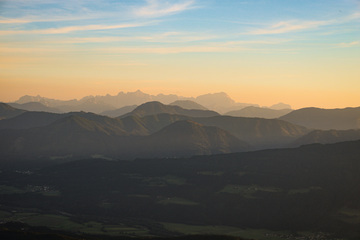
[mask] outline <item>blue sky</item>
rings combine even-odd
[[[23,94],[39,94],[62,98],[79,97],[91,94],[115,93],[119,91],[131,91],[139,89],[153,93],[174,93],[182,95],[196,95],[208,92],[225,91],[238,101],[265,104],[271,101],[286,101],[301,107],[300,98],[306,90],[309,95],[309,102],[303,101],[303,105],[332,106],[359,105],[356,90],[360,90],[360,0],[266,0],[239,1],[223,0],[147,0],[117,1],[97,0],[81,1],[29,0],[1,0],[0,5],[0,83],[4,86],[1,101],[14,100]],[[337,92],[341,96],[347,96],[348,101],[328,103]],[[53,89],[74,89],[62,95]]]

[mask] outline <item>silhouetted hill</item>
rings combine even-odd
[[[46,126],[61,118],[65,117],[65,115],[64,114],[60,114],[44,112],[25,112],[13,118],[9,119],[0,120],[0,129],[25,129],[39,127]]]
[[[19,109],[18,109],[11,106],[7,104],[3,103],[0,102],[0,120],[3,119],[11,118],[21,114],[22,113],[26,111]]]
[[[98,123],[111,125],[115,128],[121,128],[122,122],[118,119],[114,119],[109,117],[98,115],[93,113],[79,112],[73,112],[61,114],[44,112],[26,112],[11,119],[12,120],[8,119],[0,120],[0,129],[27,129],[39,127],[43,127],[51,124],[60,119],[75,115],[80,116],[86,119],[98,122]]]
[[[79,113],[81,114],[69,115],[59,119],[49,125],[42,127],[20,130],[16,130],[6,129],[1,131],[3,136],[0,140],[2,148],[1,152],[5,155],[16,156],[42,156],[46,157],[61,156],[90,156],[93,154],[106,154],[109,156],[115,156],[117,151],[116,148],[121,138],[118,137],[129,135],[116,124],[117,120],[101,116],[98,117],[108,118],[99,120],[97,115],[93,114]]]
[[[291,146],[297,146],[309,144],[318,143],[326,144],[340,142],[349,141],[360,140],[360,129],[355,130],[351,129],[352,130],[315,130],[302,137],[301,137],[295,141],[294,142]]]
[[[286,104],[281,102],[276,104],[275,104],[269,107],[270,108],[275,110],[290,109],[291,109],[291,106],[288,104]]]
[[[62,111],[56,108],[46,106],[43,104],[39,102],[29,102],[21,104],[17,103],[10,103],[8,104],[16,108],[25,110],[30,111],[41,111],[55,113],[61,113]]]
[[[204,110],[208,110],[208,109],[201,105],[193,101],[189,100],[178,100],[176,101],[171,103],[168,105],[173,105],[181,107],[185,109],[191,109]]]
[[[131,112],[122,116],[123,117],[133,115],[137,116],[142,117],[149,115],[153,115],[163,113],[182,115],[186,116],[195,117],[206,117],[215,116],[219,115],[219,114],[213,111],[205,110],[192,110],[184,109],[178,106],[175,106],[165,105],[159,102],[148,102],[141,105],[136,108]]]
[[[118,117],[128,113],[134,110],[137,106],[138,105],[132,105],[130,106],[126,106],[118,109],[106,111],[100,113],[100,115],[104,115],[110,117]]]
[[[1,130],[0,147],[1,145],[0,153],[4,156],[17,157],[33,157],[37,156],[48,157],[62,156],[85,157],[89,157],[96,154],[111,157],[130,159],[137,157],[162,157],[169,156],[173,157],[186,156],[190,156],[194,154],[203,154],[220,153],[238,151],[248,149],[246,144],[242,142],[223,130],[212,127],[205,127],[195,123],[181,122],[176,122],[154,134],[148,135],[157,128],[156,124],[162,122],[161,118],[165,118],[168,123],[176,120],[176,116],[152,116],[161,121],[152,121],[158,123],[150,123],[150,119],[142,120],[135,116],[131,116],[121,119],[115,119],[90,113],[79,112],[70,114],[61,115],[61,118],[48,125],[41,127],[26,129],[7,129]],[[132,136],[130,135],[147,135],[145,136]]]
[[[250,117],[254,118],[254,117],[270,119],[277,118],[287,114],[293,110],[289,109],[284,109],[278,110],[267,108],[263,108],[251,106],[234,111],[231,111],[224,114],[225,115],[233,116],[238,117]]]
[[[215,116],[217,117],[201,118],[194,118],[193,120],[201,124],[208,126],[216,126],[229,132],[241,140],[245,141],[257,148],[280,147],[304,135],[310,131],[307,128],[284,121],[276,119],[248,118],[225,116]]]
[[[333,109],[308,108],[304,108],[296,110],[279,118],[279,119],[287,121],[296,124],[304,126],[308,128],[326,130],[335,129],[340,130],[355,129],[360,128],[360,107],[355,108]]]
[[[233,136],[227,132],[216,127],[209,127],[190,121],[178,121],[170,125],[153,134],[148,138],[150,150],[149,154],[144,154],[144,156],[154,156],[153,153],[157,154],[161,153],[160,156],[174,157],[210,154],[227,153],[237,151],[243,151],[248,149],[249,145]]]

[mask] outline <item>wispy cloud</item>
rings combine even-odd
[[[268,28],[260,29],[253,30],[248,32],[247,34],[254,35],[278,34],[291,32],[308,29],[311,29],[330,24],[333,22],[331,21],[307,21],[303,22],[289,21],[283,21],[273,25]]]
[[[228,47],[218,46],[185,46],[181,47],[127,47],[109,48],[99,49],[97,50],[102,52],[117,53],[122,53],[143,54],[169,54],[190,53],[199,53],[220,52],[226,52],[233,51],[233,49]]]
[[[145,22],[143,23],[133,23],[114,25],[96,25],[74,26],[70,26],[58,28],[41,29],[33,30],[2,30],[0,31],[0,35],[7,35],[26,34],[64,34],[72,32],[82,31],[101,30],[108,30],[125,28],[129,28],[145,26],[156,23],[154,22]]]
[[[298,20],[286,21],[282,21],[274,24],[266,28],[252,30],[246,33],[246,34],[255,35],[260,35],[279,34],[293,32],[310,29],[315,29],[324,26],[346,23],[352,21],[359,19],[360,19],[360,12],[356,12],[352,14],[342,18],[319,21],[304,21]]]
[[[59,22],[64,21],[64,22],[68,21],[85,20],[90,19],[94,19],[102,17],[101,15],[97,15],[93,14],[94,15],[84,15],[72,16],[74,15],[66,16],[43,15],[39,16],[26,16],[19,18],[1,18],[0,16],[0,24],[24,24],[28,23],[49,22]]]
[[[179,13],[192,8],[194,7],[194,2],[193,0],[181,1],[177,1],[175,4],[174,1],[154,0],[146,0],[147,4],[146,6],[138,8],[134,12],[136,16],[145,17],[158,17]]]
[[[167,43],[179,43],[192,42],[208,40],[217,38],[217,36],[213,35],[193,33],[175,32],[164,32],[166,33],[139,36],[125,37],[94,37],[74,38],[70,38],[58,41],[58,43],[96,43],[119,42],[133,42],[137,41],[142,42]]]
[[[339,47],[344,48],[356,46],[360,46],[360,41],[354,41],[352,42],[344,43],[340,43],[335,46]]]

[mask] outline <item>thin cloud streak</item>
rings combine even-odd
[[[36,30],[4,30],[0,31],[0,35],[8,35],[29,34],[64,34],[74,32],[82,31],[103,30],[119,29],[124,28],[129,28],[147,26],[155,23],[154,20],[153,22],[137,23],[128,24],[112,25],[95,25],[75,26],[71,26],[59,28],[42,29]]]
[[[247,33],[247,34],[252,35],[262,35],[275,34],[279,34],[291,32],[308,29],[311,29],[326,25],[333,23],[333,21],[312,21],[306,22],[296,23],[293,21],[284,21],[273,25],[269,28],[261,29],[254,30]]]
[[[336,45],[337,47],[346,48],[356,46],[360,46],[360,41],[352,41],[354,42],[344,43],[340,43]]]
[[[320,21],[282,21],[275,24],[267,28],[253,30],[246,33],[246,34],[251,35],[259,35],[280,34],[310,29],[315,29],[323,26],[327,26],[336,24],[340,24],[348,22],[355,20],[360,19],[360,12],[356,12],[346,17],[339,19],[335,19]]]
[[[134,13],[136,16],[143,17],[162,17],[162,16],[174,14],[179,13],[192,8],[194,7],[194,2],[193,0],[185,1],[178,3],[173,4],[175,3],[170,4],[168,1],[160,0],[146,0],[147,4],[146,6],[140,8],[135,10]]]
[[[145,36],[125,37],[100,37],[78,38],[72,38],[63,40],[58,42],[59,43],[96,43],[119,42],[131,42],[138,41],[143,42],[166,43],[182,43],[189,42],[204,41],[217,38],[219,37],[212,35],[198,35],[189,33],[173,32],[167,32],[162,34]]]

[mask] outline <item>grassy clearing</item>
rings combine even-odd
[[[259,191],[266,192],[274,193],[281,192],[282,190],[278,188],[272,187],[264,187],[256,185],[249,185],[245,186],[241,185],[227,185],[218,193],[221,193],[240,194],[244,197],[247,198],[256,198],[252,195]]]
[[[59,215],[44,215],[38,214],[40,215],[35,215],[23,218],[22,221],[32,226],[45,226],[53,229],[60,230],[72,231],[76,231],[82,227],[82,225],[78,223],[76,223],[72,221],[67,217]]]
[[[339,210],[337,216],[339,219],[345,222],[355,224],[359,224],[360,222],[360,209],[353,209],[347,208],[343,208]]]
[[[42,226],[47,227],[54,230],[59,230],[73,232],[80,232],[90,234],[104,235],[119,236],[152,236],[149,234],[149,230],[141,226],[137,226],[131,227],[121,224],[117,225],[109,225],[94,221],[82,223],[78,223],[73,221],[68,217],[60,215],[41,214],[37,213],[28,212],[16,213],[11,213],[3,211],[0,211],[0,216],[3,221],[8,222],[13,221],[22,222],[30,225],[31,226]]]
[[[43,192],[42,191],[42,195],[50,197],[56,197],[61,195],[61,192],[56,190],[51,191]]]
[[[159,204],[171,204],[186,205],[191,206],[198,205],[198,203],[185,199],[181,198],[174,197],[172,198],[168,198],[158,201]]]
[[[188,235],[201,235],[199,234],[205,235],[209,234],[214,235],[227,235],[245,238],[247,239],[270,240],[284,240],[278,236],[290,234],[287,232],[278,232],[260,229],[243,229],[234,227],[226,226],[208,226],[190,225],[174,223],[162,223],[164,227],[168,230]]]
[[[308,193],[312,191],[317,191],[322,189],[321,187],[317,187],[313,186],[308,188],[294,189],[290,190],[289,189],[288,194],[292,195],[290,194],[304,194]]]
[[[162,187],[170,185],[182,185],[186,184],[186,179],[171,175],[167,175],[163,177],[148,177],[143,179],[143,182],[147,185],[149,186]]]
[[[5,185],[0,185],[0,194],[19,194],[26,193],[27,191],[14,187]]]
[[[0,219],[4,219],[12,216],[12,214],[8,212],[4,211],[0,211]]]
[[[225,172],[219,171],[218,172],[212,171],[201,171],[203,172],[198,172],[198,174],[208,176],[222,176],[224,173]]]

